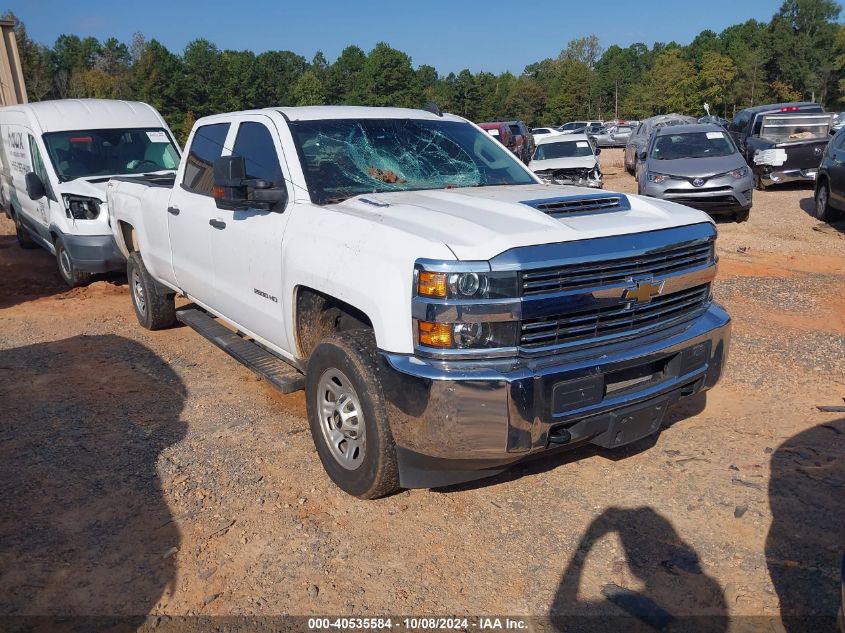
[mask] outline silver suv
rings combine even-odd
[[[670,125],[656,130],[647,149],[638,156],[641,166],[638,177],[638,192],[642,195],[668,200],[705,211],[711,214],[732,214],[737,221],[744,221],[748,219],[752,204],[753,176],[745,160],[728,133],[716,124]]]

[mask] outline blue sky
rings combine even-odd
[[[4,5],[24,21],[32,39],[51,45],[59,34],[68,33],[105,39],[112,36],[128,43],[135,30],[158,40],[178,54],[191,39],[205,37],[223,49],[291,50],[309,59],[320,48],[331,62],[347,44],[355,44],[368,51],[380,40],[411,54],[414,65],[431,64],[442,73],[464,69],[521,72],[526,64],[557,55],[570,39],[596,33],[605,48],[614,42],[624,46],[636,42],[675,41],[687,43],[706,27],[718,32],[728,26],[752,18],[767,22],[780,6],[781,0],[634,1],[628,0],[588,0],[584,2],[516,1],[457,2],[419,1],[414,2],[347,0],[286,2],[278,0],[204,0],[150,0],[126,2],[122,0],[8,0]]]

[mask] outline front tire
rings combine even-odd
[[[64,243],[63,239],[60,237],[55,240],[55,253],[60,274],[65,283],[72,288],[82,286],[90,282],[91,274],[78,269]]]
[[[747,222],[750,216],[750,209],[745,209],[734,213],[734,220],[738,223]]]
[[[821,181],[816,189],[815,195],[814,216],[818,219],[824,222],[828,222],[837,218],[839,214],[830,204],[830,189],[827,181]]]
[[[306,400],[311,434],[324,469],[335,484],[346,493],[362,499],[373,499],[387,495],[399,489],[399,479],[396,450],[387,415],[379,374],[375,340],[370,330],[351,330],[324,339],[315,347],[309,359],[306,374]]]
[[[176,323],[175,306],[175,293],[158,283],[147,271],[140,253],[132,252],[127,260],[127,275],[133,307],[140,325],[149,330],[159,330],[171,327]]]

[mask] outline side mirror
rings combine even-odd
[[[214,163],[214,179],[212,193],[218,208],[230,210],[247,209],[270,210],[286,197],[286,189],[282,187],[274,187],[272,182],[260,179],[250,179],[246,177],[245,160],[243,156],[228,156],[218,158]]]
[[[596,147],[595,150],[595,155],[597,156],[601,154],[602,149],[598,147]]]
[[[639,160],[644,161],[647,159],[648,153],[644,151],[642,152],[640,152],[638,156]]]
[[[30,172],[25,175],[25,185],[28,196],[32,200],[38,200],[46,195],[46,188],[40,177],[35,172]]]

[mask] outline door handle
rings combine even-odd
[[[179,215],[180,211],[179,207],[169,206],[167,209],[168,213],[175,216]]]
[[[217,229],[225,229],[226,225],[225,221],[215,219],[211,219],[210,221],[209,219],[209,224],[213,227]]]

